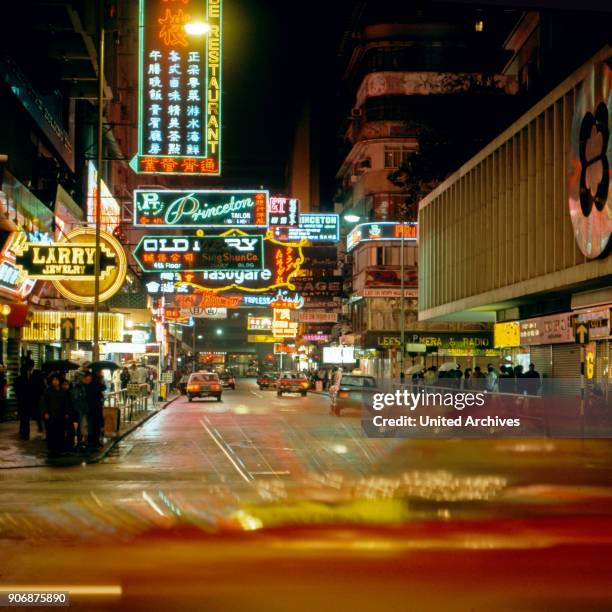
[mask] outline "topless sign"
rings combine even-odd
[[[238,227],[242,229],[253,228],[266,228],[268,224],[268,206],[269,192],[265,190],[258,191],[212,190],[134,190],[134,223],[135,227],[180,228],[219,228]]]

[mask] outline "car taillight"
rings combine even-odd
[[[211,387],[212,390],[220,390],[221,386],[218,384],[213,384]]]
[[[339,397],[342,398],[347,398],[349,395],[348,391],[340,391],[338,394]]]
[[[190,384],[192,385],[187,385],[187,390],[190,391],[196,391],[198,390],[198,386],[196,385]]]
[[[305,381],[301,383],[301,386],[305,388],[308,388],[308,382]]]

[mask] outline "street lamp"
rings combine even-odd
[[[203,335],[200,334],[196,337],[200,340],[203,339]]]
[[[211,27],[208,23],[204,22],[192,22],[184,24],[184,28],[187,34],[195,36],[199,36],[204,35],[210,32]]]
[[[216,329],[216,334],[220,336],[221,335],[223,334],[223,329],[219,328]]]
[[[348,213],[350,214],[343,215],[343,219],[349,223],[357,223],[360,221],[361,217],[357,215]]]

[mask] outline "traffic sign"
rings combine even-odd
[[[579,344],[585,344],[589,342],[589,327],[583,323],[578,323],[575,328],[575,342]]]
[[[75,318],[62,318],[60,323],[61,335],[61,341],[75,341],[76,322]]]

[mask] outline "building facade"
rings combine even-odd
[[[421,201],[419,214],[421,259],[419,286],[419,316],[422,321],[447,320],[495,321],[497,346],[515,361],[533,362],[540,373],[550,378],[579,379],[582,373],[607,391],[612,379],[610,364],[610,310],[612,306],[612,193],[610,183],[612,108],[612,49],[607,45]]]

